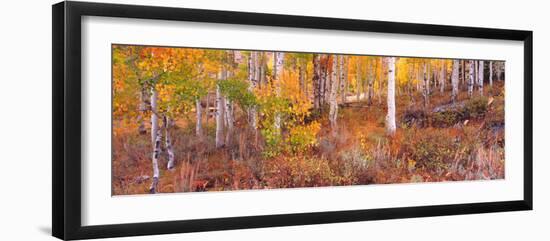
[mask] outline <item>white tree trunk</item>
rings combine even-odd
[[[375,72],[378,66],[373,64],[371,60],[371,65],[367,64],[367,74],[368,82],[367,99],[368,105],[370,105],[372,104],[372,100],[374,97],[374,81],[376,76],[376,72]],[[370,69],[369,67],[370,65]]]
[[[258,54],[255,50],[250,53],[248,68],[249,74],[248,79],[249,77],[249,84],[248,91],[252,93],[253,93],[255,88],[257,87],[259,79],[259,73],[258,58]],[[249,123],[252,130],[256,130],[257,128],[257,109],[255,106],[251,106],[248,111]]]
[[[453,60],[453,67],[451,79],[452,85],[452,90],[451,99],[453,103],[456,102],[456,101],[458,97],[458,87],[459,79],[458,81],[459,69],[459,60]]]
[[[429,97],[428,99],[429,91],[429,73],[427,73],[427,63],[424,63],[423,66],[421,90],[422,90],[423,101],[424,107],[427,107],[429,103]]]
[[[276,94],[279,98],[281,95],[281,85],[283,69],[284,59],[284,52],[275,52],[274,55],[274,74],[275,88]],[[274,126],[275,130],[279,133],[279,132],[281,128],[281,114],[276,112]]]
[[[475,61],[472,60],[468,61],[469,66],[468,79],[468,96],[471,97],[473,96],[474,78],[474,73],[475,69],[474,62]]]
[[[314,54],[313,57],[313,77],[312,81],[313,89],[313,105],[315,110],[320,110],[321,104],[321,72],[320,55],[318,54]]]
[[[198,97],[195,101],[196,107],[196,136],[198,137],[202,137],[202,108],[201,101]]]
[[[220,148],[224,146],[224,140],[223,136],[224,128],[224,110],[225,108],[223,99],[219,85],[217,85],[216,88],[216,130],[215,143],[217,148]],[[226,77],[224,68],[221,70],[220,79],[224,81]]]
[[[340,61],[338,60],[342,57],[334,55],[333,57],[332,72],[330,76],[331,80],[331,85],[329,101],[330,106],[329,113],[329,118],[332,129],[332,130],[336,130],[337,124],[338,105],[337,100],[337,96],[339,84],[339,76],[337,72],[338,72],[339,66],[338,66]]]
[[[387,120],[387,133],[390,135],[394,135],[396,130],[396,123],[395,116],[396,112],[395,97],[395,57],[387,57],[388,70],[388,74],[387,103],[388,107]]]
[[[152,159],[153,171],[153,178],[152,183],[149,189],[150,193],[155,193],[158,191],[159,171],[159,167],[158,162],[161,150],[160,149],[161,139],[161,135],[159,129],[157,111],[157,93],[155,89],[154,84],[151,88],[151,108],[152,112],[151,117],[151,137],[153,149]]]
[[[164,116],[164,120],[165,138],[165,147],[168,154],[168,158],[167,169],[170,170],[174,168],[175,164],[175,157],[174,153],[170,134],[170,130],[172,126],[172,120],[166,116]]]
[[[480,60],[482,61],[479,61],[478,76],[478,89],[481,96],[485,95],[484,94],[483,92],[484,82],[484,61]]]
[[[440,76],[439,75],[440,87],[440,93],[443,93],[445,89],[446,79],[446,66],[444,63],[441,67]]]
[[[347,93],[346,88],[347,90],[347,73],[346,75],[347,70],[345,62],[346,60],[344,56],[343,55],[339,55],[339,70],[338,68],[339,74],[339,79],[341,99],[341,103],[345,103],[346,101],[346,97]]]
[[[489,61],[489,83],[492,88],[493,82],[493,65],[492,61]]]
[[[144,116],[147,110],[147,97],[148,99],[147,89],[144,83],[140,91],[140,99],[138,115],[138,125],[139,123],[138,131],[140,135],[143,135],[147,133],[147,131],[145,125],[145,120]]]
[[[427,73],[426,84],[425,86],[427,95],[426,95],[428,99],[428,104],[429,102],[429,97],[431,93],[431,86],[430,88],[431,82],[432,73],[431,68],[431,63],[428,62],[427,65]]]
[[[234,125],[234,117],[233,102],[226,98],[222,98],[224,99],[225,107],[225,125],[226,129],[225,144],[226,146],[230,146],[232,145],[232,141]],[[230,63],[230,70],[226,71],[226,78],[232,78],[233,76],[233,63],[234,58],[233,57]],[[231,55],[234,56],[233,54]]]
[[[299,59],[298,61],[299,67],[298,65],[299,71],[298,69],[299,75],[299,83],[301,92],[304,93],[305,96],[308,96],[308,94],[306,80],[306,69],[307,67],[303,59]]]
[[[497,74],[496,76],[497,80],[496,78],[497,81],[501,81],[503,80],[502,75],[502,71],[504,70],[504,66],[503,62],[499,61],[495,63],[496,70]]]
[[[225,145],[230,146],[231,146],[232,142],[231,142],[233,134],[234,124],[234,117],[233,104],[230,100],[226,99],[225,100],[225,111],[226,123],[225,121],[226,127],[226,132]]]
[[[360,87],[362,86],[361,75],[361,67],[360,60],[358,57],[356,60],[356,101],[360,101],[361,95]]]

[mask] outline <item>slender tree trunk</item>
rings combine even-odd
[[[503,67],[503,63],[499,61],[495,63],[496,67],[497,77],[496,75],[497,79],[495,80],[500,81],[504,80],[504,79],[502,75]]]
[[[223,147],[225,143],[224,142],[223,136],[224,128],[224,103],[223,98],[219,85],[216,85],[216,134],[215,139],[216,147],[219,148]],[[220,80],[222,81],[226,79],[226,71],[223,66],[221,72],[220,76]]]
[[[387,99],[388,111],[386,121],[387,119],[387,133],[390,135],[394,135],[396,130],[396,123],[395,116],[396,112],[395,97],[395,57],[387,57],[388,71],[388,78]]]
[[[412,106],[416,105],[415,104],[415,101],[413,93],[413,80],[415,73],[414,74],[415,68],[416,68],[414,63],[409,63],[407,79],[407,94],[408,94],[411,105]]]
[[[439,81],[442,81],[439,78],[439,72],[435,66],[434,67],[434,71],[432,73],[433,78],[434,82],[434,91],[436,90],[439,85]]]
[[[232,139],[234,127],[234,112],[233,103],[229,99],[225,98],[225,113],[226,121],[225,119],[226,130],[225,145],[227,146],[231,146],[232,144]]]
[[[147,131],[145,125],[145,120],[144,116],[148,108],[147,107],[147,98],[148,98],[146,85],[144,83],[141,88],[140,95],[140,102],[139,107],[138,118],[137,116],[139,126],[138,127],[138,131],[140,135],[143,135],[147,133]]]
[[[340,61],[339,66],[339,75],[341,98],[341,103],[345,103],[346,102],[347,92],[347,73],[346,58],[342,55],[339,56]]]
[[[160,149],[161,138],[161,134],[159,130],[158,118],[157,113],[157,92],[153,84],[151,88],[151,130],[151,138],[153,145],[152,163],[153,169],[153,179],[149,190],[151,194],[152,193],[156,193],[158,191],[159,173],[159,165],[158,163],[161,150]]]
[[[299,83],[301,92],[305,94],[307,97],[306,80],[306,66],[303,60],[299,58],[298,62],[299,66],[298,67],[299,79]]]
[[[313,86],[313,96],[314,102],[313,100],[314,108],[315,110],[319,111],[321,106],[321,72],[320,55],[318,54],[314,54],[313,57],[313,80],[312,78]]]
[[[281,95],[281,88],[282,88],[281,84],[283,71],[284,57],[284,52],[275,52],[274,55],[274,71],[275,91],[277,96],[280,97]],[[281,124],[281,114],[276,112],[275,116],[275,120],[274,127],[278,134],[279,132],[280,134]]]
[[[372,70],[369,71],[370,62],[372,62],[367,58],[364,63],[365,65],[365,73],[363,74],[365,77],[365,79],[361,79],[365,81],[362,81],[362,86],[363,88],[362,95],[361,99],[363,99],[367,100],[367,104],[370,104],[368,103],[369,97],[369,91],[370,77]],[[360,63],[363,64],[363,62]]]
[[[429,97],[431,93],[431,86],[430,88],[431,82],[432,73],[431,68],[431,63],[428,62],[427,64],[427,68],[426,89],[427,94],[426,96],[428,99],[428,103],[429,101]]]
[[[379,60],[381,68],[381,75],[375,80],[379,83],[378,87],[377,96],[378,104],[381,105],[382,105],[382,94],[384,85],[383,80],[387,78],[387,73],[386,62],[383,57],[380,57]]]
[[[173,149],[173,147],[170,134],[170,130],[172,126],[172,120],[168,117],[165,114],[164,119],[165,141],[165,147],[168,155],[168,159],[167,168],[169,170],[173,169],[175,165],[175,157]]]
[[[466,85],[466,78],[467,80],[466,73],[466,64],[465,60],[461,60],[461,68],[462,78],[461,80],[462,86]],[[462,88],[464,88],[463,86]]]
[[[326,105],[328,102],[330,106],[330,93],[333,79],[330,76],[330,71],[329,67],[330,55],[325,55],[324,75],[324,83],[323,98],[323,105]]]
[[[209,89],[206,95],[206,124],[208,125],[211,113],[210,110],[210,91]]]
[[[260,66],[259,67],[259,85],[260,87],[265,86],[266,82],[266,71],[265,73],[266,65],[266,60],[265,53],[263,52],[259,52],[257,56],[258,56],[259,60],[258,61]]]
[[[258,84],[259,75],[258,60],[258,54],[255,50],[250,53],[248,68],[249,68],[249,84],[248,91],[252,93],[254,92],[254,90]],[[256,106],[251,106],[253,107],[249,107],[248,114],[250,127],[254,132],[257,128],[257,110]]]
[[[202,137],[202,107],[200,98],[198,98],[195,100],[196,108],[196,127],[195,129],[197,138],[198,137]]]
[[[474,89],[478,88],[479,83],[478,72],[478,63],[479,63],[478,61],[474,61]]]
[[[485,95],[484,94],[483,92],[484,82],[484,61],[480,60],[478,64],[479,65],[478,72],[478,89],[481,96]]]
[[[428,106],[429,102],[428,93],[429,95],[429,79],[427,71],[427,63],[423,63],[422,85],[421,86],[423,99],[423,103],[425,108]]]
[[[372,60],[370,66],[371,67],[369,72],[368,70],[368,89],[367,102],[369,106],[372,104],[372,101],[374,97],[374,82],[376,77],[376,73],[378,66],[378,61],[374,60],[374,64]]]
[[[445,63],[441,66],[440,77],[439,75],[440,87],[440,93],[443,93],[445,89],[446,77],[446,65]]]
[[[470,60],[468,64],[469,64],[468,82],[468,96],[471,98],[473,96],[474,78],[474,74],[475,70],[474,61],[472,60]]]
[[[327,71],[327,65],[328,67],[327,60],[327,55],[321,55],[320,60],[320,88],[320,106],[322,111],[325,106],[326,102],[326,85],[328,84]]]
[[[452,67],[453,67],[451,79],[452,85],[452,89],[451,100],[454,104],[455,103],[458,97],[458,84],[459,66],[459,60],[453,60],[453,64]]]
[[[339,83],[338,82],[339,79],[338,74],[338,68],[340,56],[333,55],[332,58],[332,69],[330,77],[331,79],[331,85],[329,101],[330,106],[329,113],[329,118],[332,130],[335,131],[337,126],[337,119],[338,109],[337,96]]]
[[[234,113],[234,108],[232,100],[225,97],[224,99],[225,107],[225,124],[226,128],[225,145],[229,147],[232,146],[232,141],[234,126],[234,120],[235,122]],[[236,51],[231,50],[227,52],[228,56],[226,64],[227,64],[226,74],[226,78],[233,78],[234,74],[234,70],[235,60]]]
[[[361,95],[361,91],[360,89],[362,85],[361,76],[361,68],[360,59],[361,58],[357,57],[356,62],[356,101],[360,101]]]
[[[491,61],[489,61],[489,83],[492,88],[493,85],[493,62]]]

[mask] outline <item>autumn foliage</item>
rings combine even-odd
[[[411,58],[395,58],[395,73],[390,72],[386,57],[345,55],[340,57],[331,54],[285,53],[281,59],[268,51],[247,51],[119,45],[113,45],[112,66],[113,117],[112,160],[112,191],[114,195],[152,193],[210,191],[401,183],[503,179],[504,175],[504,62],[493,61]],[[394,88],[395,116],[388,115],[388,88]],[[475,82],[473,94],[469,92],[469,64],[476,64]],[[392,117],[397,127],[394,133],[388,132],[387,125]],[[330,108],[337,109],[336,119],[329,118]],[[395,76],[394,86],[389,85],[390,74]],[[330,88],[336,79],[338,84],[335,93]],[[451,97],[454,87],[458,89],[456,97]],[[159,174],[154,174],[155,158]],[[174,167],[167,164],[173,157]],[[155,129],[152,125],[153,117],[157,122]]]

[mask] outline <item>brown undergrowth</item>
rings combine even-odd
[[[458,105],[447,108],[443,111],[434,111],[438,106],[449,105],[448,95],[433,93],[428,106],[420,108],[404,105],[397,105],[398,128],[395,135],[387,136],[385,132],[385,106],[375,100],[372,105],[363,104],[340,108],[337,131],[331,130],[325,118],[315,119],[321,124],[316,143],[305,149],[282,148],[275,156],[266,156],[261,153],[267,147],[260,135],[247,129],[245,120],[237,120],[236,130],[230,145],[219,149],[214,148],[214,119],[204,119],[205,136],[201,138],[194,136],[194,122],[183,120],[178,121],[172,133],[177,165],[174,170],[166,170],[166,155],[161,158],[159,192],[165,193],[178,192],[212,191],[353,185],[500,179],[504,178],[504,96],[503,85],[487,89],[483,97],[469,99],[464,91],[460,93]],[[150,135],[139,135],[136,125],[115,119],[113,127],[112,150],[112,191],[114,195],[147,193],[152,173]],[[419,96],[414,102],[419,106],[422,100]],[[407,100],[396,103],[411,103]]]

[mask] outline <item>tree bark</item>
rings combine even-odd
[[[139,126],[138,127],[138,131],[140,135],[143,135],[147,133],[147,131],[145,125],[145,120],[144,116],[148,108],[147,99],[148,97],[146,85],[144,84],[143,83],[140,92],[140,102],[139,107],[138,118],[137,116]]]
[[[439,78],[440,84],[440,93],[443,93],[445,89],[446,81],[446,63],[443,63],[441,67],[441,69]]]
[[[387,100],[388,109],[387,118],[387,134],[394,136],[396,129],[396,123],[395,116],[396,112],[395,97],[395,57],[387,57],[388,71],[388,77]]]
[[[202,137],[202,107],[200,98],[198,98],[195,100],[196,108],[196,136],[198,137]]]
[[[260,52],[259,54],[258,52],[259,72],[259,86],[261,87],[265,85],[267,81],[266,80],[266,71],[265,73],[266,67],[266,59],[265,54],[264,52]]]
[[[451,101],[454,103],[457,101],[458,95],[458,85],[459,79],[458,81],[459,69],[459,60],[453,60],[453,67],[451,79],[452,85]]]
[[[462,87],[463,89],[466,82],[466,65],[465,60],[461,60],[461,71],[462,75],[461,75],[462,77],[461,82],[463,87]],[[460,89],[460,86],[459,87]]]
[[[432,73],[431,68],[431,64],[429,61],[427,64],[427,70],[426,87],[425,85],[426,93],[427,93],[426,96],[428,99],[428,103],[429,101],[429,97],[431,93],[431,86],[430,88],[431,82]]]
[[[491,61],[489,61],[489,83],[492,88],[493,82],[493,62]]]
[[[345,103],[346,102],[347,90],[347,75],[346,60],[345,56],[341,55],[339,57],[340,61],[339,66],[339,76],[341,100],[341,103]]]
[[[281,84],[283,71],[284,57],[284,52],[275,52],[274,55],[274,74],[275,88],[276,96],[279,97],[281,96],[281,88],[282,88]],[[280,134],[281,124],[281,114],[276,112],[275,117],[274,127],[278,134],[279,132]]]
[[[361,92],[360,88],[362,87],[361,74],[361,68],[360,57],[357,57],[356,60],[356,101],[360,101],[361,96]]]
[[[216,85],[216,130],[215,143],[217,148],[220,148],[224,146],[223,131],[224,133],[224,110],[225,108],[223,99],[219,85]],[[220,80],[222,81],[226,79],[226,72],[224,68],[223,66],[220,75]]]
[[[483,90],[484,84],[484,61],[480,60],[478,64],[478,87],[479,93],[482,97],[484,94]]]
[[[248,91],[252,93],[253,93],[258,84],[259,78],[258,54],[255,50],[250,53],[248,69],[249,67],[249,84]],[[250,129],[251,128],[254,132],[257,128],[257,110],[256,106],[251,106],[253,107],[249,107],[248,113]]]
[[[367,74],[368,76],[368,85],[367,102],[369,106],[372,104],[372,101],[374,97],[374,83],[376,76],[376,72],[378,67],[378,63],[375,59],[373,62],[372,60],[370,65],[367,65],[367,67],[370,66],[370,72],[369,70]]]
[[[325,106],[329,102],[332,78],[330,76],[330,71],[329,67],[330,55],[324,55],[323,68],[322,74],[323,83],[323,87],[322,96],[323,106]]]
[[[299,79],[300,91],[306,95],[307,97],[306,80],[306,67],[303,60],[299,58],[298,62],[299,66],[298,67]]]
[[[229,99],[225,98],[225,115],[226,119],[225,122],[226,128],[225,145],[227,146],[231,146],[232,144],[232,139],[234,127],[234,112],[233,103]]]
[[[429,81],[430,83],[429,77],[427,71],[428,67],[426,62],[422,66],[422,83],[421,87],[422,91],[422,96],[424,100],[424,105],[425,109],[427,106],[428,108],[429,100],[428,96],[430,91],[429,88]]]
[[[158,162],[161,150],[160,151],[161,135],[159,129],[157,111],[157,92],[153,84],[151,88],[151,130],[151,138],[153,145],[152,163],[153,169],[153,179],[149,191],[151,193],[155,193],[158,191],[159,173],[159,169]]]
[[[469,66],[468,81],[468,96],[471,98],[473,96],[474,78],[474,73],[475,69],[474,62],[475,61],[472,60],[468,61]]]
[[[170,134],[170,130],[172,126],[172,120],[168,117],[165,114],[164,119],[165,141],[165,147],[168,155],[168,159],[167,168],[169,170],[173,169],[175,165],[175,157],[174,153]]]
[[[313,80],[312,78],[313,86],[313,100],[314,98],[313,105],[315,110],[319,111],[321,106],[321,72],[320,55],[318,54],[314,54],[313,57]]]
[[[208,90],[206,94],[206,105],[205,109],[206,115],[206,124],[208,125],[210,117],[210,90]]]
[[[337,124],[338,105],[337,100],[337,94],[339,85],[338,80],[339,79],[338,74],[338,67],[340,56],[333,55],[332,58],[332,69],[330,77],[331,79],[331,85],[329,101],[330,106],[329,113],[329,118],[331,127],[333,131],[336,130]]]

